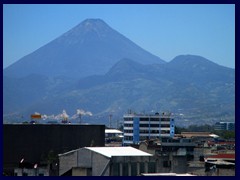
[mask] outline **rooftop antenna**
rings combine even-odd
[[[109,116],[109,128],[111,128],[112,115],[111,113]]]

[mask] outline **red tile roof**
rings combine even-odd
[[[211,158],[222,159],[235,159],[235,154],[218,154],[216,155],[210,156],[207,158]]]

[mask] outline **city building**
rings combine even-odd
[[[203,147],[205,143],[205,142],[210,141],[212,141],[218,139],[219,137],[218,135],[210,133],[211,132],[181,132],[181,136],[185,138],[191,138],[194,143],[196,143],[196,146],[201,147]]]
[[[234,131],[235,129],[235,122],[218,122],[216,123],[214,128],[216,129],[214,130],[227,130]]]
[[[45,167],[41,167],[25,168],[21,168],[19,167],[14,169],[14,176],[49,176],[49,169],[46,165]]]
[[[87,146],[104,146],[105,130],[105,126],[101,125],[59,124],[3,124],[3,171],[5,175],[14,176],[14,169],[16,169],[15,175],[16,174],[20,175],[18,170],[15,168],[25,169],[31,174],[31,170],[34,164],[38,164],[38,167],[49,167],[49,175],[57,175],[58,167],[58,154],[70,151],[70,150],[79,148]]]
[[[123,132],[117,129],[105,129],[105,146],[122,146]]]
[[[171,118],[171,113],[161,113],[163,114],[156,113],[152,115],[143,114],[139,114],[131,113],[131,112],[123,116],[124,120],[124,132],[123,145],[125,146],[133,144],[137,144],[141,141],[148,139],[152,139],[166,137],[173,137],[174,135],[174,127],[175,127],[173,118]]]
[[[159,173],[187,173],[187,169],[188,161],[192,160],[193,159],[195,143],[193,143],[191,139],[185,138],[175,138],[166,137],[159,140],[160,139],[150,140],[146,140],[135,146],[138,146],[139,150],[141,150],[154,155],[157,159],[156,170]]]
[[[59,154],[59,175],[62,176],[136,176],[142,173],[156,173],[156,161],[154,157],[150,154],[139,150],[132,147],[85,147],[79,149],[64,153],[65,154]]]

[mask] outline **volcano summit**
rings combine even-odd
[[[104,74],[118,61],[124,58],[131,59],[143,64],[162,63],[166,62],[148,52],[143,49],[116,31],[107,25],[103,20],[97,19],[87,19],[61,36],[28,55],[22,58],[18,61],[5,69],[4,70],[4,75],[11,77],[24,77],[34,73],[37,74],[55,77],[56,76],[64,76],[78,78],[94,75]]]

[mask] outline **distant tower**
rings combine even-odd
[[[109,116],[109,128],[111,128],[112,115],[111,113]]]
[[[79,113],[79,121],[80,125],[82,122],[81,117],[81,113]]]

